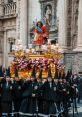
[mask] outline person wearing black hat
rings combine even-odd
[[[54,79],[58,79],[58,70],[59,69],[55,68],[55,72]]]
[[[38,105],[38,111],[39,115],[43,114],[43,89],[42,76],[42,70],[41,68],[39,76],[37,80],[38,86],[37,93]]]
[[[7,72],[7,77],[8,75],[11,79],[10,67],[8,67]]]
[[[16,117],[19,117],[18,113],[19,111],[22,100],[22,96],[23,90],[22,86],[23,80],[19,78],[19,76],[17,66],[15,68],[15,79],[13,83],[13,98],[14,106],[14,110],[16,114]]]
[[[36,113],[36,97],[37,87],[38,89],[37,81],[35,76],[36,76],[35,72],[35,68],[33,68],[30,81],[28,81],[25,83],[24,84],[23,88],[24,87],[23,99],[20,109],[20,117],[23,116],[21,117],[25,116],[24,117],[32,116],[33,117]]]
[[[19,111],[22,101],[22,99],[23,87],[22,88],[23,83],[22,79],[20,79],[16,77],[14,81],[12,82],[13,90],[13,94],[12,92],[13,98],[13,100],[14,112],[15,113],[14,116],[19,117]]]
[[[31,79],[29,78],[27,78],[26,81],[23,82],[22,87],[23,88],[22,99],[21,105],[19,111],[19,116],[21,117],[29,117],[29,114],[31,115],[31,113],[29,113],[29,107],[30,103],[30,89],[29,91],[31,84]],[[25,116],[25,115],[26,115],[27,116]]]
[[[37,107],[38,106],[37,103],[38,105],[37,100],[37,95],[38,85],[36,77],[35,68],[34,69],[31,76],[31,84],[30,89],[31,93],[30,102],[31,100],[30,107],[30,112],[32,115],[33,117],[36,113],[37,115],[37,110],[38,112]]]
[[[61,113],[61,109],[60,107],[62,100],[63,96],[62,92],[62,88],[63,84],[62,83],[62,79],[60,78],[62,78],[61,74],[58,70],[56,66],[56,69],[54,77],[54,84],[56,88],[56,90],[54,94],[55,98],[54,99],[56,100],[54,100],[56,104],[58,113],[62,114]],[[59,72],[59,73],[58,74],[58,72]]]
[[[68,113],[68,107],[71,106],[70,103],[70,85],[68,81],[67,82],[65,78],[63,81],[63,87],[62,91],[63,97],[63,103],[64,111],[64,115],[66,115],[67,117]]]
[[[72,71],[70,70],[67,71],[66,80],[69,81],[72,75]]]
[[[48,70],[48,75],[47,82],[44,83],[44,88],[43,92],[44,102],[45,108],[43,108],[44,110],[44,114],[46,115],[50,115],[51,116],[52,115],[53,117],[56,113],[56,109],[54,103],[54,97],[53,99],[54,95],[54,83],[52,79],[51,70],[50,66]]]

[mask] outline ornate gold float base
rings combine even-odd
[[[45,58],[45,56],[43,55],[37,55],[39,54],[35,55],[31,54],[29,55],[29,59],[34,59]]]

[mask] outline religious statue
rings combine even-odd
[[[45,16],[46,20],[46,24],[47,22],[49,26],[51,23],[52,12],[51,11],[50,6],[47,6]]]
[[[34,33],[34,44],[37,45],[47,44],[48,34],[46,27],[46,25],[45,27],[41,21],[38,21],[34,26],[33,35]]]

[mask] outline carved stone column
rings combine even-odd
[[[78,33],[77,42],[77,46],[75,50],[76,51],[81,51],[82,53],[82,0],[79,0],[79,4],[78,13]]]
[[[58,42],[59,44],[62,48],[63,49],[65,50],[67,47],[67,39],[66,41],[67,37],[67,1],[69,0],[59,0],[59,35]]]
[[[8,61],[8,57],[7,54],[8,56],[7,51],[7,47],[6,43],[7,33],[5,29],[4,34],[4,38],[3,51],[3,67],[6,68],[7,66]]]
[[[3,6],[1,0],[0,1],[0,16],[3,16]]]
[[[20,0],[20,39],[22,40],[22,44],[25,45],[27,45],[27,24],[28,26],[27,21],[27,13],[28,15],[27,10],[27,1],[29,0]]]
[[[71,33],[72,45],[73,51],[75,49],[77,45],[77,41],[78,31],[78,6],[79,2],[78,1],[80,0],[72,0],[72,13],[71,26]]]
[[[16,3],[16,12],[17,16],[16,21],[16,39],[20,39],[20,0],[17,0]]]

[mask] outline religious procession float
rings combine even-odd
[[[23,79],[24,80],[28,79],[26,78],[34,77],[39,78],[41,75],[42,79],[43,79],[47,78],[49,75],[50,73],[52,78],[55,78],[56,74],[57,71],[59,73],[57,74],[61,77],[65,76],[64,75],[64,70],[63,59],[62,61],[63,57],[62,50],[57,43],[55,44],[51,44],[51,41],[47,38],[49,37],[47,29],[45,25],[40,21],[35,23],[34,22],[33,26],[31,30],[34,36],[33,44],[28,44],[28,48],[26,50],[26,48],[22,46],[22,44],[21,40],[18,40],[16,44],[16,45],[13,46],[14,58],[14,59],[11,63],[10,69],[11,75],[11,77],[18,77]]]

